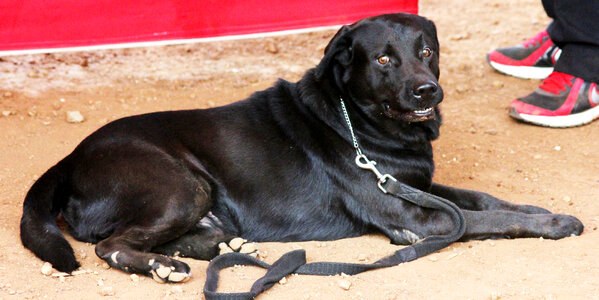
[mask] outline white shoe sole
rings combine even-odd
[[[500,64],[489,60],[489,63],[493,68],[502,73],[513,76],[518,78],[529,79],[543,79],[549,76],[553,71],[553,67],[537,67],[517,66],[513,66]]]
[[[523,121],[538,125],[549,127],[563,128],[579,126],[587,124],[598,118],[599,118],[599,106],[595,107],[579,113],[565,116],[551,116],[553,117],[545,116],[534,115],[524,114],[519,114],[513,111],[510,111],[510,116]]]

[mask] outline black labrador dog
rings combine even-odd
[[[21,224],[21,238],[24,245],[60,271],[71,272],[79,267],[71,247],[55,223],[60,213],[76,239],[96,244],[96,254],[111,266],[128,272],[148,275],[161,282],[180,282],[190,278],[189,266],[169,256],[176,255],[208,260],[218,255],[218,245],[238,237],[253,241],[287,241],[332,240],[363,235],[373,231],[383,232],[395,244],[412,244],[426,236],[450,233],[453,224],[447,214],[414,205],[381,192],[372,173],[356,166],[353,132],[363,154],[376,163],[378,169],[415,188],[450,200],[463,210],[466,221],[466,231],[462,239],[538,237],[556,239],[581,234],[584,225],[575,217],[550,213],[543,208],[508,203],[484,193],[448,187],[432,182],[434,167],[431,141],[438,137],[441,122],[438,105],[444,97],[439,82],[439,46],[434,23],[418,15],[390,14],[365,19],[340,29],[330,42],[320,63],[295,84],[280,79],[272,88],[255,93],[246,100],[213,109],[161,112],[124,118],[106,125],[89,136],[69,155],[50,169],[32,186],[25,199]]]

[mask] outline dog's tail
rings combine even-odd
[[[67,197],[64,186],[66,185],[67,174],[64,161],[51,168],[36,181],[26,195],[23,206],[23,214],[20,225],[20,234],[21,240],[24,246],[32,251],[39,258],[52,264],[54,268],[60,271],[70,273],[75,270],[80,266],[75,257],[73,249],[67,241],[57,225],[56,218],[61,209],[67,203]]]

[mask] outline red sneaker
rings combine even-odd
[[[554,65],[561,53],[561,49],[554,44],[549,37],[546,31],[541,31],[532,38],[517,46],[497,49],[487,54],[487,61],[493,68],[500,72],[520,78],[527,78],[542,79],[547,77],[553,70]]]
[[[511,101],[509,115],[519,120],[542,126],[555,127],[570,127],[583,125],[589,123],[599,117],[599,91],[596,83],[592,83],[586,82],[582,79],[564,73],[556,72],[552,72],[534,92],[525,97]]]

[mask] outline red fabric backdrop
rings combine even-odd
[[[279,31],[350,23],[365,17],[384,13],[401,12],[417,13],[417,0],[303,0],[299,1],[279,0],[250,0],[240,1],[222,0],[218,1],[208,0],[74,0],[0,0],[0,51],[73,47],[169,40],[189,39]]]

